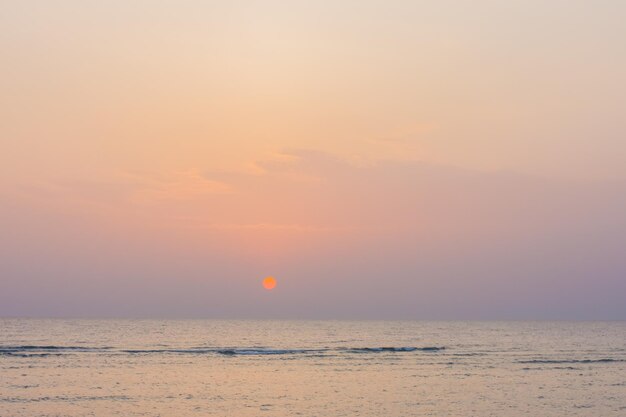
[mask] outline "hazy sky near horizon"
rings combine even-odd
[[[432,1],[48,1],[17,0],[0,2],[0,278],[0,316],[71,316],[494,319],[626,319],[626,2],[616,0]],[[279,285],[269,293],[260,284],[265,275],[275,275]]]

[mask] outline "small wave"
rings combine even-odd
[[[414,347],[364,347],[362,348],[340,348],[334,349],[330,348],[318,349],[238,349],[221,349],[217,351],[217,353],[230,356],[235,355],[290,355],[303,354],[307,355],[314,354],[322,354],[330,352],[370,353],[389,352],[437,351],[446,348],[440,347],[426,347],[422,348]]]
[[[301,349],[282,349],[260,348],[204,348],[182,349],[154,349],[122,350],[122,353],[137,354],[217,354],[227,356],[235,356],[239,355],[243,356],[264,355],[317,355],[335,352],[368,353],[391,352],[405,352],[422,351],[427,352],[445,349],[444,347],[425,347],[421,348],[415,347],[366,347],[364,348],[339,348]]]
[[[95,347],[73,346],[38,345],[20,345],[16,346],[0,346],[0,356],[29,357],[37,357],[58,356],[70,353],[83,352],[97,352],[112,349],[109,347]]]
[[[230,356],[237,355],[273,355],[296,354],[301,354],[319,352],[325,351],[322,349],[315,350],[311,349],[271,349],[249,348],[193,348],[191,349],[148,349],[122,350],[123,353],[136,354],[217,354]]]
[[[452,354],[452,356],[459,357],[468,357],[481,356],[485,356],[488,354],[484,353],[455,353],[457,354]]]
[[[317,353],[321,352],[326,351],[321,349],[317,350],[299,349],[223,349],[216,352],[223,355],[231,356],[236,355],[279,355],[298,354]]]
[[[217,350],[213,348],[194,348],[190,349],[129,349],[119,350],[123,353],[134,354],[202,354],[215,353]]]
[[[24,345],[20,346],[0,346],[0,355],[23,357],[34,357],[57,356],[74,353],[100,353],[105,352],[111,354],[119,353],[136,355],[163,354],[186,354],[193,355],[214,354],[227,356],[276,355],[325,355],[331,353],[360,353],[365,354],[370,353],[393,352],[399,353],[406,352],[435,352],[445,349],[445,347],[428,346],[424,347],[353,347],[306,349],[281,349],[254,347],[201,347],[187,348],[127,349],[116,349],[109,347],[56,346],[45,346]]]
[[[96,347],[74,346],[66,346],[44,345],[20,345],[16,346],[0,346],[0,352],[10,351],[8,352],[21,351],[61,351],[65,350],[86,351],[94,351],[112,349],[109,347]]]
[[[210,354],[233,355],[260,355],[264,354],[268,355],[304,353],[310,351],[304,350],[269,349],[247,349],[205,348],[195,348],[191,349],[159,349],[123,350],[120,352],[132,354]]]
[[[574,367],[570,366],[556,366],[554,367],[526,367],[522,368],[522,370],[527,371],[531,371],[556,370],[580,370],[581,368]]]
[[[524,364],[572,364],[601,363],[622,362],[626,362],[626,360],[622,359],[603,358],[601,359],[585,359],[577,360],[573,359],[559,360],[531,360],[517,361],[517,363]]]
[[[39,357],[60,356],[64,356],[64,353],[29,353],[7,352],[0,352],[0,356],[5,355],[3,356],[20,357],[26,358]]]
[[[420,347],[422,348],[414,347],[373,347],[375,348],[367,347],[362,348],[350,348],[342,349],[354,353],[367,353],[390,352],[411,352],[415,351],[432,352],[439,351],[445,349],[445,347]]]

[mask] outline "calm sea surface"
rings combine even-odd
[[[200,320],[161,321],[155,320],[54,320],[0,319],[0,416],[335,416],[626,416],[626,322],[468,322],[232,321]]]

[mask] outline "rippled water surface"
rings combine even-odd
[[[194,320],[167,321],[145,320],[54,320],[0,319],[0,416],[269,416],[626,416],[626,322],[449,322],[239,321]]]

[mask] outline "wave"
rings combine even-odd
[[[52,351],[63,350],[86,351],[91,351],[104,350],[111,349],[111,347],[96,347],[74,346],[67,346],[45,345],[19,345],[15,346],[0,346],[0,352],[9,351],[31,351],[35,350],[40,351]]]
[[[64,356],[64,353],[29,353],[7,352],[0,352],[0,356],[5,355],[3,356],[22,357],[26,358],[39,357],[60,356]]]
[[[192,348],[190,349],[131,349],[121,350],[120,352],[132,354],[217,354],[230,356],[237,355],[269,355],[292,354],[320,352],[325,350],[295,349],[272,349],[250,348]]]
[[[14,346],[0,346],[0,356],[34,357],[60,356],[65,354],[79,352],[94,352],[105,351],[111,349],[110,347],[96,347],[74,346],[37,345],[18,345]]]
[[[517,363],[524,364],[575,364],[598,363],[625,362],[626,362],[626,359],[603,358],[599,359],[583,359],[575,360],[577,359],[554,360],[529,360],[517,361]]]
[[[121,352],[137,354],[162,353],[197,354],[206,354],[211,353],[228,356],[235,356],[240,355],[244,356],[259,355],[305,355],[348,352],[349,353],[364,353],[397,352],[430,351],[436,351],[445,348],[427,347],[423,348],[413,347],[366,347],[364,348],[334,348],[306,349],[281,349],[259,348],[204,348],[182,349],[124,350]]]
[[[570,366],[557,366],[553,367],[549,367],[547,368],[541,367],[526,367],[522,368],[522,370],[529,371],[536,371],[534,370],[542,371],[547,369],[554,370],[580,370],[581,368]]]
[[[439,351],[445,349],[445,347],[420,347],[422,348],[414,347],[380,347],[372,348],[366,347],[364,348],[345,348],[344,350],[356,353],[366,353],[389,352],[410,352],[414,351],[431,352]]]
[[[324,352],[329,350],[327,349],[222,349],[217,351],[218,354],[230,356],[237,355],[279,355],[300,354],[319,353]]]
[[[436,352],[446,348],[433,346],[421,347],[351,347],[308,349],[278,349],[255,347],[250,348],[244,347],[199,347],[184,349],[167,348],[153,349],[115,349],[111,347],[56,346],[21,345],[23,346],[0,346],[0,355],[27,357],[34,357],[57,356],[77,352],[98,352],[132,354],[192,354],[196,355],[209,354],[214,354],[227,356],[276,355],[322,355],[332,353],[378,353],[429,352]]]

